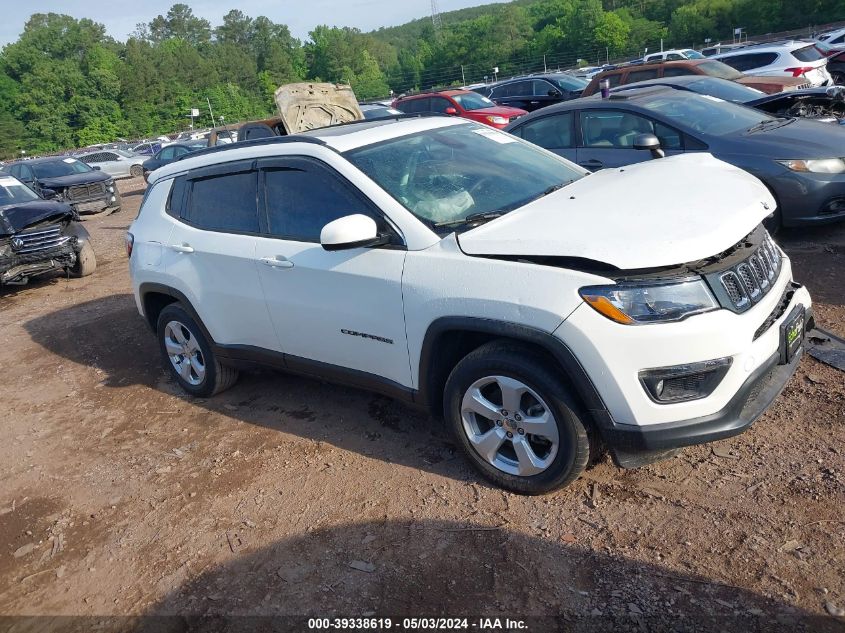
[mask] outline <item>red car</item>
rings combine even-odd
[[[437,92],[418,94],[399,98],[393,102],[392,107],[406,113],[440,113],[462,117],[501,129],[517,118],[526,114],[526,110],[510,107],[497,105],[489,99],[475,92],[457,89]]]

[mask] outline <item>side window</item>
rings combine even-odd
[[[648,69],[635,71],[629,71],[628,76],[626,83],[631,83],[654,79],[658,77],[658,67]]]
[[[675,61],[684,59],[686,58],[682,55],[677,53],[671,53],[667,54],[665,59],[668,61]]]
[[[403,112],[408,113],[414,113],[427,112],[429,108],[429,98],[421,98],[419,99],[411,99],[399,103],[396,107]]]
[[[102,162],[101,155],[100,153],[94,153],[96,154],[91,154],[80,158],[81,161],[87,164],[92,164]]]
[[[769,65],[775,61],[778,57],[777,53],[748,53],[724,58],[719,60],[739,71],[747,71]]]
[[[183,175],[175,179],[168,197],[165,209],[167,214],[177,218],[183,217],[185,209],[185,200],[187,188],[186,178]]]
[[[537,79],[532,81],[533,87],[533,96],[539,96],[546,97],[550,96],[556,92],[560,92],[553,85],[546,81]]]
[[[33,170],[27,165],[20,165],[20,179],[27,182],[32,182],[34,179]]]
[[[446,109],[450,107],[454,107],[450,101],[444,98],[440,97],[434,97],[430,99],[430,111],[438,113],[445,113]]]
[[[505,95],[507,87],[506,85],[502,86],[498,86],[493,89],[488,97],[493,100],[500,98]]]
[[[834,45],[845,43],[845,34],[844,34],[837,37],[833,39],[826,43]]]
[[[106,152],[106,153],[101,154],[101,160],[106,161],[115,161],[119,160],[118,156],[115,154],[110,152]]]
[[[192,180],[187,220],[198,227],[209,230],[240,233],[257,233],[259,229],[257,209],[257,171],[245,171],[238,173],[231,173]]]
[[[644,133],[655,133],[654,126],[650,120],[639,115],[628,112],[609,110],[583,110],[581,116],[583,147],[626,149],[632,149],[635,136]]]
[[[654,133],[660,141],[662,149],[671,150],[683,150],[684,146],[681,132],[657,122],[653,122]]]
[[[161,152],[163,153],[170,149],[172,157],[178,157],[188,153],[187,149],[183,147],[174,147],[170,148],[166,148]]]
[[[21,175],[21,166],[18,164],[14,164],[16,165],[12,165],[9,169],[10,174],[16,178],[20,179]]]
[[[573,112],[568,112],[560,114],[542,117],[529,122],[519,128],[518,135],[527,141],[547,149],[570,148],[574,146],[572,139],[572,128]]]
[[[170,147],[166,147],[160,151],[159,156],[159,160],[169,160],[175,158],[175,152],[174,148]]]
[[[313,161],[291,161],[291,168],[266,168],[264,172],[268,230],[271,235],[295,241],[319,243],[321,231],[327,223],[348,215],[363,214],[374,218],[381,226],[385,222],[372,211],[361,195],[331,170]]]
[[[669,66],[664,68],[663,77],[673,77],[693,75],[697,74],[689,68],[685,66]]]
[[[621,81],[622,73],[616,73],[608,75],[604,78],[608,79],[610,87],[612,88],[620,85]]]

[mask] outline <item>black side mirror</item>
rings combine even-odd
[[[46,189],[41,189],[41,197],[46,200],[53,200],[59,198],[58,192],[52,189],[48,189],[44,188]]]
[[[665,153],[661,148],[659,139],[653,134],[638,134],[634,139],[633,148],[639,150],[649,150],[651,153],[653,158],[661,158],[665,157]]]
[[[551,97],[559,97],[561,96],[561,92],[557,90],[551,88],[548,92],[548,96]]]
[[[93,165],[95,166],[91,166],[93,170],[98,171],[102,170],[100,166]]]

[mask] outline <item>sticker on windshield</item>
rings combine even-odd
[[[505,134],[492,129],[481,128],[473,130],[475,133],[495,141],[501,144],[513,143],[516,140]]]
[[[711,95],[701,94],[700,96],[711,101],[723,103],[724,101],[723,99],[716,97],[715,97]]]
[[[63,162],[70,164],[77,162],[76,159],[70,158],[66,158],[62,160],[64,161]]]
[[[19,183],[15,178],[6,176],[7,177],[0,177],[0,186],[7,187],[11,186],[15,186]]]

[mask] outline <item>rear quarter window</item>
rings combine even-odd
[[[775,62],[778,57],[777,53],[772,52],[770,53],[753,53],[743,54],[727,57],[720,60],[724,63],[739,71],[744,72],[768,66]]]
[[[808,62],[817,61],[824,58],[824,56],[813,44],[806,47],[796,50],[792,52],[793,57],[802,62]]]

